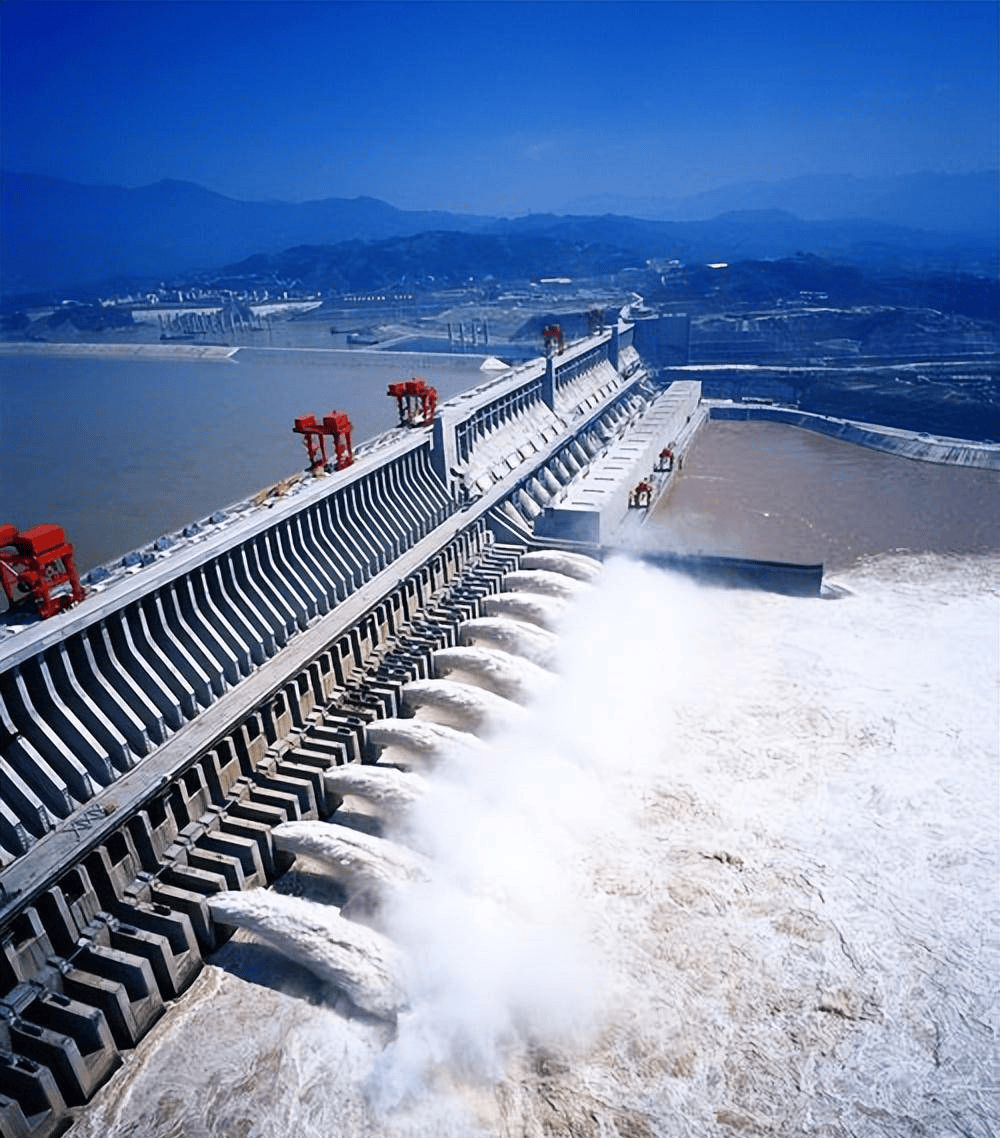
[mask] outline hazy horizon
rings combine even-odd
[[[55,3],[6,0],[2,7],[2,167],[94,185],[144,186],[165,179],[189,181],[238,200],[298,201],[366,196],[403,208],[503,215],[565,211],[575,202],[604,197],[674,199],[745,182],[777,182],[810,174],[885,177],[921,172],[972,173],[995,168],[997,131],[997,6],[978,2],[648,3],[294,3],[169,0],[154,4],[77,0]]]

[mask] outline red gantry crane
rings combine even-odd
[[[546,357],[555,354],[563,354],[565,347],[565,339],[560,325],[556,324],[547,325],[542,331]]]
[[[321,473],[329,462],[326,450],[325,439],[327,435],[334,439],[334,469],[339,471],[348,467],[354,462],[351,439],[352,425],[347,413],[335,411],[319,422],[311,415],[297,418],[294,422],[293,431],[302,435],[308,453],[310,469],[316,474]]]
[[[41,524],[21,533],[13,524],[0,525],[0,583],[11,609],[33,604],[41,618],[46,619],[61,612],[84,599],[85,593],[79,581],[73,558],[73,547],[66,539],[62,528],[54,524]]]
[[[410,380],[390,384],[386,395],[396,398],[398,407],[399,425],[413,427],[426,426],[433,422],[436,410],[437,396],[436,389],[428,385],[425,380],[419,377],[415,377]]]

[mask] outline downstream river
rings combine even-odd
[[[765,422],[712,422],[697,437],[680,474],[647,523],[647,539],[660,548],[803,563],[822,562],[828,570],[848,567],[864,557],[884,553],[972,554],[1000,550],[1000,472],[931,464],[879,452],[796,428]]]

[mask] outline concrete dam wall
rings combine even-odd
[[[670,423],[632,343],[632,325],[619,322],[613,329],[508,372],[442,405],[432,427],[393,430],[359,448],[354,466],[328,476],[290,481],[89,575],[89,596],[78,606],[46,622],[7,620],[0,628],[0,1132],[13,1137],[55,1135],[90,1097],[199,970],[204,957],[233,931],[212,918],[212,895],[266,885],[291,863],[272,833],[282,823],[328,817],[341,802],[327,772],[373,759],[376,722],[404,714],[403,685],[433,678],[432,652],[458,645],[461,625],[488,613],[487,601],[537,542],[536,522],[577,500],[587,474],[630,436],[643,441],[633,456],[608,475],[626,489],[679,415],[698,407],[698,385],[682,384],[670,397]],[[592,503],[588,532],[607,533],[623,511],[621,492]]]

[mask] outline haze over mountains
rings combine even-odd
[[[700,259],[770,258],[808,251],[852,263],[992,273],[996,265],[998,204],[997,171],[966,175],[920,174],[896,179],[806,178],[731,186],[675,202],[608,197],[580,199],[570,216],[537,214],[511,219],[427,211],[403,211],[375,198],[329,199],[301,203],[240,201],[187,182],[167,180],[135,189],[83,185],[37,175],[4,172],[0,184],[0,288],[7,295],[105,283],[165,279],[175,275],[217,271],[258,254],[262,263],[297,247],[385,242],[410,265],[418,269],[421,244],[403,240],[430,233],[469,234],[476,241],[432,241],[438,254],[443,245],[454,252],[456,272],[477,263],[482,277],[499,266],[504,274],[522,275],[583,270],[583,247],[596,246],[594,271],[607,271],[653,257]]]

